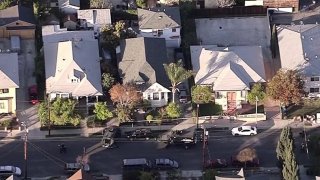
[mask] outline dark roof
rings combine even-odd
[[[156,82],[167,88],[171,87],[170,86],[170,82],[166,74],[165,70],[163,66],[164,63],[170,63],[167,57],[167,55],[165,39],[161,38],[148,38],[141,37],[137,38],[127,39],[121,42],[121,58],[119,63],[119,67],[120,75],[123,79],[123,83],[138,82],[144,82],[146,86],[142,88],[146,88]]]
[[[36,24],[34,15],[33,10],[32,8],[25,7],[20,5],[16,5],[2,10],[0,10],[0,26],[2,26],[19,20],[33,24]]]
[[[180,16],[180,12],[179,7],[165,7],[160,8],[153,8],[148,10],[146,9],[138,9],[139,28],[142,29],[156,29],[173,28],[180,27],[181,23]]]

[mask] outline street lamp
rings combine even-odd
[[[256,121],[256,128],[257,126],[257,120],[258,106],[258,102],[259,100],[257,96],[255,97],[256,99],[256,117],[255,115]]]

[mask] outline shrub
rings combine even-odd
[[[146,120],[150,121],[154,119],[152,115],[147,115]]]

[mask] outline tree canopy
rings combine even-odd
[[[186,70],[183,66],[182,60],[179,60],[177,63],[163,64],[164,67],[167,75],[169,79],[171,82],[173,98],[173,102],[175,102],[175,95],[177,88],[177,86],[185,80],[192,76],[192,71],[190,70]]]
[[[75,126],[79,124],[80,124],[80,117],[79,115],[75,113],[75,109],[76,101],[69,99],[67,99],[57,98],[52,104],[50,108],[50,119],[54,125],[61,125],[72,124]]]
[[[217,3],[220,8],[228,7],[232,6],[236,4],[236,1],[234,0],[217,0]]]
[[[104,9],[104,8],[108,9],[112,9],[113,5],[112,7],[112,4],[110,0],[90,0],[90,8]]]
[[[102,121],[107,119],[113,117],[113,115],[111,111],[109,111],[109,110],[105,104],[101,102],[99,102],[95,104],[95,108],[94,111],[96,118],[97,119]]]
[[[49,120],[49,116],[48,111],[47,102],[41,102],[38,107],[38,115],[41,125],[46,125],[50,122],[48,122]]]
[[[175,103],[171,102],[166,108],[166,112],[169,117],[172,118],[179,118],[181,115],[181,109],[179,105]]]
[[[251,90],[248,94],[247,98],[250,104],[254,104],[256,101],[256,97],[258,101],[263,101],[266,95],[265,91],[264,93],[264,88],[261,83],[257,83],[255,84],[254,84]]]
[[[191,90],[192,101],[197,104],[203,104],[208,103],[212,101],[213,101],[211,88],[209,86],[205,86],[195,85],[197,86],[193,86]]]
[[[103,73],[102,76],[102,86],[106,89],[112,88],[111,87],[114,83],[115,82],[115,78],[109,73]]]
[[[304,82],[298,72],[293,70],[286,70],[280,69],[268,84],[267,89],[267,94],[272,98],[275,100],[281,101],[279,102],[284,105],[288,105],[292,103],[298,104],[301,100],[305,93],[303,89],[304,85]]]
[[[141,101],[141,95],[138,91],[136,87],[130,84],[120,85],[122,84],[117,84],[113,86],[112,87],[109,91],[111,98],[112,101],[117,104],[121,106],[128,107],[133,107],[133,106]]]

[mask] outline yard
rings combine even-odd
[[[199,107],[199,116],[205,116],[220,115],[222,113],[222,109],[221,105],[218,105],[213,103],[209,103],[207,104],[200,104]]]
[[[304,100],[303,105],[296,105],[290,106],[287,110],[287,116],[288,118],[292,118],[296,116],[313,115],[314,115],[319,112],[320,112],[320,100]]]

